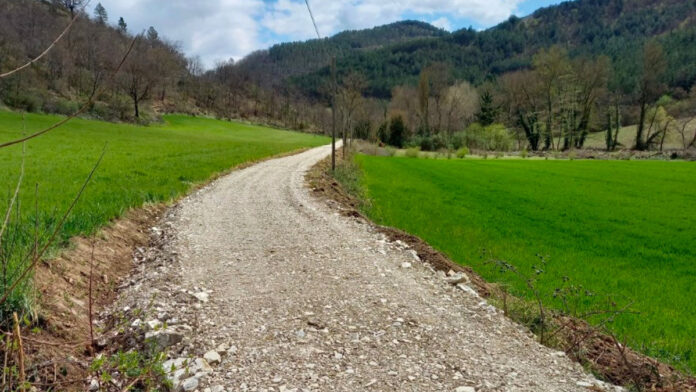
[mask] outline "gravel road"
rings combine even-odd
[[[168,319],[169,329],[180,325],[184,340],[171,348],[169,368],[180,366],[184,358],[207,358],[187,374],[175,374],[178,389],[220,391],[553,391],[595,391],[616,389],[596,380],[562,354],[541,346],[524,330],[504,317],[464,285],[454,286],[418,260],[402,243],[391,243],[365,223],[338,214],[326,202],[313,198],[303,182],[306,171],[330,152],[329,147],[320,147],[297,155],[267,161],[229,174],[180,202],[167,225],[175,230],[169,247],[177,259],[176,267],[157,269],[156,278],[144,286],[158,286],[160,316]],[[161,296],[167,289],[179,293]],[[182,293],[194,294],[182,300]]]

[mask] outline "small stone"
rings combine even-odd
[[[154,319],[156,320],[151,320],[147,322],[148,328],[151,330],[156,330],[160,328],[163,325],[161,321]]]
[[[475,388],[467,386],[463,386],[456,388],[455,392],[476,392]]]
[[[224,387],[220,385],[215,385],[210,388],[211,390],[211,392],[222,392],[224,391]]]
[[[209,294],[205,292],[200,292],[192,294],[195,298],[202,302],[207,303],[209,300]]]
[[[221,356],[227,354],[229,349],[229,345],[225,343],[223,343],[219,345],[218,346],[216,349],[217,353],[221,355]]]
[[[406,269],[413,267],[411,266],[413,265],[409,262],[404,262],[401,264],[401,268]]]
[[[218,364],[221,362],[221,358],[220,354],[217,353],[219,352],[213,351],[212,350],[205,353],[204,358],[209,364],[213,365]]]
[[[465,283],[469,281],[468,277],[464,274],[460,272],[457,273],[446,278],[445,279],[446,282],[452,285],[456,285],[461,283]]]
[[[279,376],[275,376],[277,377],[274,377],[272,381],[274,382],[272,383],[276,383],[276,384],[281,382],[282,380],[283,379]]]
[[[89,391],[97,391],[99,388],[99,383],[96,379],[92,379],[90,382],[89,387]]]
[[[211,373],[213,372],[213,370],[209,363],[204,359],[202,358],[197,358],[192,366],[192,371],[196,372]]]
[[[180,390],[187,392],[192,391],[198,388],[199,382],[198,378],[194,377],[190,377],[183,381],[180,386]]]
[[[159,349],[163,350],[168,347],[177,344],[183,340],[183,334],[178,331],[172,327],[163,330],[153,331],[147,332],[145,336],[146,340],[149,340],[155,343]]]

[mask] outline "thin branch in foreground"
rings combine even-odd
[[[93,92],[87,101],[79,110],[62,120],[42,130],[30,135],[11,141],[0,144],[0,149],[21,143],[32,139],[47,133],[63,125],[83,113],[94,103],[95,97],[99,96],[103,91],[104,87],[103,86],[98,91]],[[126,61],[140,36],[135,36],[129,47],[119,64],[110,77],[110,81],[113,81]]]
[[[22,162],[21,161],[20,173],[15,190],[13,196],[10,200],[4,219],[0,228],[0,248],[1,248],[4,236],[5,231],[10,221],[11,213],[18,198],[20,190],[23,180],[25,169],[25,161],[26,145],[23,145]]]
[[[76,13],[75,15],[67,26],[55,40],[40,54],[25,64],[14,69],[10,71],[0,74],[0,79],[8,77],[22,70],[27,68],[33,64],[39,61],[51,51],[55,46],[68,32],[74,24],[80,15],[80,13]]]
[[[76,196],[64,214],[45,245],[41,249],[37,254],[33,255],[31,263],[27,266],[19,276],[7,290],[0,299],[0,306],[4,304],[17,286],[28,276],[29,272],[33,270],[46,252],[54,242],[67,219],[81,197],[94,175],[97,169],[100,165],[105,155],[107,146],[105,145],[103,150],[99,158],[90,172]],[[20,265],[24,265],[30,258],[26,256]]]

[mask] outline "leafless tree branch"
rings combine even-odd
[[[47,133],[63,125],[86,111],[94,101],[95,97],[100,95],[104,88],[102,85],[102,88],[93,93],[84,105],[78,110],[64,119],[42,130],[30,135],[14,140],[0,144],[0,149],[25,142],[32,139]],[[135,36],[128,49],[117,67],[112,74],[110,78],[113,81],[132,51],[136,42],[141,36]]]

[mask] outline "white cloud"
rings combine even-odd
[[[216,61],[242,57],[250,52],[259,48],[259,29],[258,20],[264,12],[265,6],[262,0],[203,0],[199,1],[175,0],[166,1],[156,0],[100,0],[108,12],[111,23],[115,23],[120,16],[124,17],[130,32],[139,33],[152,25],[159,31],[161,36],[180,43],[185,53],[190,56],[200,56],[206,66],[212,66]]]
[[[217,61],[232,58],[238,59],[254,50],[260,49],[276,41],[302,40],[316,37],[304,0],[127,0],[99,0],[108,11],[112,24],[116,22],[119,16],[123,16],[132,32],[140,32],[152,25],[159,31],[160,35],[181,43],[182,49],[190,56],[200,56],[206,66],[210,67]],[[482,25],[491,25],[503,20],[513,13],[522,0],[310,0],[321,36],[329,36],[346,29],[362,29],[394,22],[406,18],[413,18],[429,21],[439,27],[449,30],[453,28],[452,21],[463,20],[473,20]]]
[[[439,23],[438,27],[452,29],[450,19],[439,15],[449,15],[455,19],[468,19],[475,20],[484,25],[494,24],[510,16],[523,0],[366,0],[322,1],[314,0],[311,4],[321,35],[326,36],[347,29],[360,29],[393,22],[409,17],[425,17],[429,19],[435,16],[440,16],[433,23]],[[263,27],[279,35],[287,36],[293,39],[309,39],[315,34],[303,0],[278,0],[267,5],[267,11],[262,19]]]
[[[437,19],[430,22],[432,25],[443,29],[448,31],[452,31],[452,27],[451,23],[447,17],[442,17]]]

